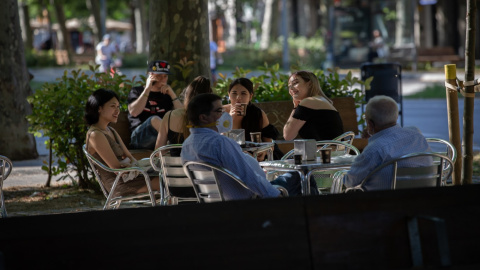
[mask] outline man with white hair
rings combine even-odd
[[[425,138],[416,127],[402,127],[397,123],[398,115],[398,105],[392,98],[380,95],[371,98],[366,106],[365,117],[367,124],[367,132],[371,136],[368,141],[368,145],[360,155],[356,157],[354,162],[345,178],[345,186],[350,187],[359,185],[365,177],[379,166],[384,163],[407,154],[418,152],[427,152],[431,150]],[[386,168],[373,175],[363,186],[364,190],[377,190],[390,189],[392,180],[391,177],[392,168]],[[399,163],[399,167],[412,167],[427,166],[431,164],[432,160],[430,157],[421,157],[413,160]]]

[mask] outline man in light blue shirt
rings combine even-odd
[[[350,187],[359,185],[365,177],[379,166],[384,163],[407,154],[418,152],[429,152],[430,148],[425,138],[416,127],[407,127],[403,128],[397,124],[398,114],[398,108],[397,104],[392,98],[385,96],[376,96],[371,98],[366,106],[365,117],[367,124],[367,130],[370,135],[367,146],[360,155],[356,158],[344,180],[345,186]],[[393,166],[388,166],[369,178],[363,186],[364,190],[378,190],[391,189]],[[431,157],[421,157],[414,159],[399,162],[399,167],[418,167],[431,165],[432,161]]]
[[[280,196],[280,191],[271,184],[273,184],[285,187],[290,195],[296,195],[300,193],[300,179],[297,173],[285,174],[271,182],[266,179],[265,173],[254,158],[244,153],[238,143],[231,139],[218,133],[218,129],[216,125],[217,121],[223,115],[223,109],[220,96],[212,94],[201,94],[193,98],[188,104],[187,113],[188,120],[194,125],[190,130],[191,134],[184,142],[182,148],[181,157],[183,162],[190,161],[198,161],[207,162],[228,169],[238,176],[244,183],[248,187],[263,198]],[[227,179],[222,182],[223,192],[226,200],[234,200],[251,198],[252,194],[236,185],[232,184]]]

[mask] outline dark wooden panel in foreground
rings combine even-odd
[[[258,201],[243,201],[202,205],[183,205],[179,206],[115,210],[68,214],[11,218],[0,220],[0,251],[3,253],[7,269],[148,269],[173,268],[208,269],[212,268],[234,269],[311,268],[303,200],[273,199]]]
[[[473,186],[377,192],[323,196],[231,202],[202,205],[187,205],[164,207],[129,209],[43,216],[15,217],[0,220],[0,250],[3,254],[6,269],[150,269],[154,268],[227,269],[398,269],[412,268],[406,219],[413,216],[431,216],[441,218],[446,221],[451,261],[455,269],[463,269],[480,266],[480,231],[480,204],[477,198],[480,193],[480,185]],[[425,266],[434,268],[440,265],[436,239],[432,222],[419,220],[419,228]]]
[[[480,194],[480,185],[471,186],[417,189],[334,195],[326,196],[323,200],[319,201],[312,198],[307,201],[307,214],[309,218],[309,230],[312,241],[313,264],[315,269],[333,268],[348,269],[399,269],[412,268],[412,263],[409,238],[407,227],[407,219],[413,217],[419,217],[418,224],[422,248],[423,262],[426,267],[441,267],[436,231],[434,222],[421,217],[434,217],[444,219],[446,224],[451,262],[453,266],[470,265],[480,266],[480,258],[478,254],[480,250],[480,204],[478,198]]]

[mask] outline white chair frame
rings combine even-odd
[[[358,187],[351,188],[347,188],[346,192],[350,189],[356,189],[360,188],[362,189],[366,182],[376,173],[386,167],[393,166],[392,175],[392,180],[391,189],[415,188],[420,187],[430,187],[434,186],[438,187],[443,185],[443,177],[450,177],[452,172],[453,164],[452,160],[446,156],[432,152],[419,152],[405,155],[384,163],[368,174]],[[408,159],[420,157],[424,157],[426,156],[431,156],[434,160],[438,158],[438,162],[433,162],[432,166],[412,167],[406,167],[398,168],[398,162]],[[450,169],[444,173],[445,163],[449,163]]]
[[[239,185],[252,193],[252,199],[260,197],[259,195],[246,186],[240,178],[232,172],[226,169],[206,162],[188,161],[183,166],[185,173],[191,181],[198,199],[198,203],[207,203],[225,201],[220,181],[218,181],[218,174],[221,173],[229,177]]]
[[[352,131],[348,131],[344,133],[333,139],[333,140],[338,141],[347,142],[345,143],[352,144],[355,137],[355,133]]]
[[[316,142],[317,148],[317,154],[323,149],[332,147],[336,149],[331,150],[333,151],[331,152],[338,152],[343,151],[344,153],[342,154],[347,154],[351,151],[352,151],[356,154],[354,155],[359,155],[360,151],[354,146],[348,143],[342,141],[330,140],[321,140],[323,141],[318,141]],[[282,160],[294,158],[293,157],[295,149],[292,149],[284,155],[281,159]]]
[[[170,145],[166,145],[158,148],[150,155],[150,161],[153,169],[159,173],[160,187],[160,192],[161,196],[160,201],[160,205],[176,205],[181,202],[196,202],[198,197],[182,197],[176,196],[170,191],[170,187],[193,188],[192,183],[185,173],[183,167],[182,161],[180,157],[174,157],[170,156],[170,151],[173,149],[181,149],[183,144],[172,144]],[[160,168],[156,162],[157,156],[160,162]]]
[[[83,145],[83,151],[86,156],[95,176],[97,181],[101,187],[102,191],[106,198],[106,201],[103,210],[112,209],[118,209],[123,201],[131,201],[136,199],[143,198],[148,196],[150,200],[151,205],[154,206],[156,205],[155,197],[154,193],[151,188],[150,182],[150,178],[146,172],[142,168],[138,167],[132,167],[117,169],[112,169],[102,163],[89,154],[86,149],[86,145]],[[132,172],[137,172],[141,173],[144,177],[148,192],[144,193],[126,196],[114,196],[116,188],[120,180],[122,182],[122,175],[126,174]],[[106,188],[101,178],[96,166],[97,166],[106,171],[116,174],[115,180],[110,191]]]
[[[426,138],[427,142],[432,146],[432,144],[437,144],[444,145],[446,151],[444,152],[435,152],[444,155],[445,155],[450,158],[450,159],[454,164],[456,161],[457,157],[457,153],[456,149],[453,144],[452,144],[448,141],[442,139],[436,138]],[[449,178],[444,174],[448,173],[448,170],[450,170],[450,163],[446,162],[443,169],[444,175],[442,179],[443,185],[447,185],[447,182]]]
[[[3,188],[3,182],[7,179],[11,172],[13,167],[13,165],[10,159],[4,156],[0,155],[0,216],[1,218],[5,218],[7,217],[7,213],[4,199]]]

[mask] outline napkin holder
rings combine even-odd
[[[225,135],[228,135],[226,136],[232,139],[238,143],[238,144],[242,146],[245,145],[245,130],[243,129],[233,129]]]
[[[311,161],[317,160],[316,159],[316,149],[317,149],[316,145],[316,141],[311,139],[301,139],[297,140],[294,140],[294,151],[295,155],[302,155],[302,160]]]

